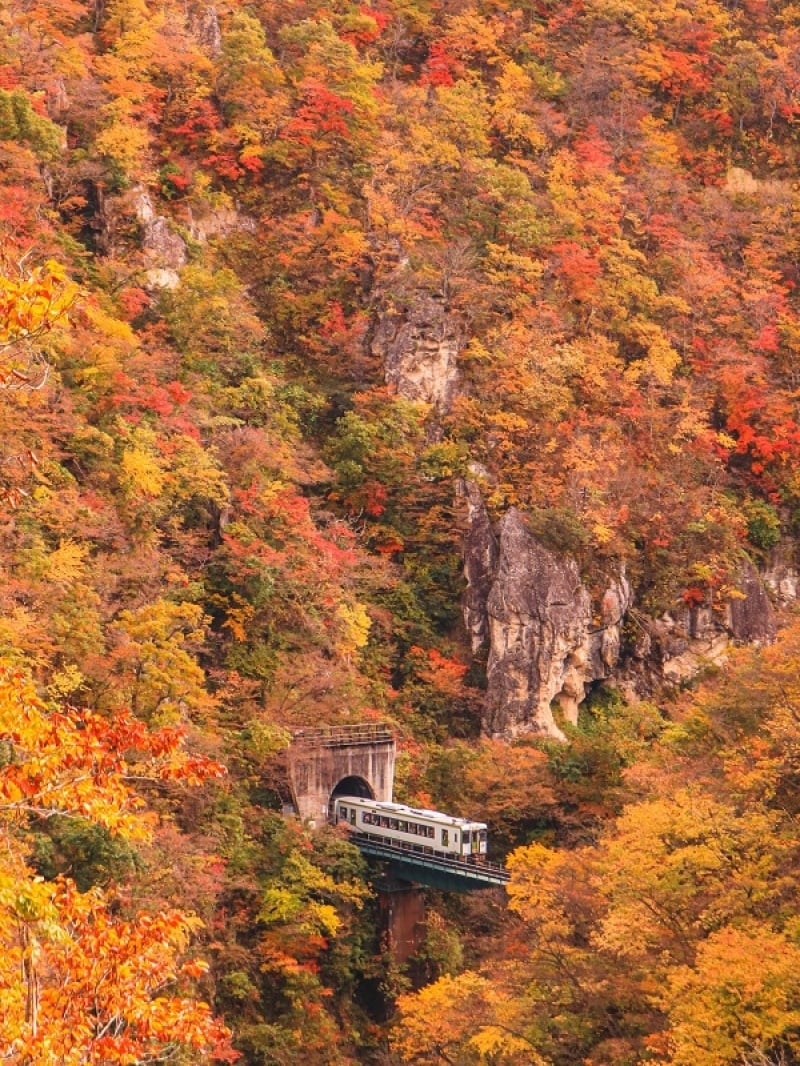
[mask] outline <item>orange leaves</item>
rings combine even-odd
[[[0,744],[7,744],[12,757],[0,775],[0,819],[20,820],[31,813],[45,818],[57,814],[80,815],[132,839],[149,836],[148,819],[140,815],[141,802],[130,789],[128,780],[184,779],[196,783],[223,772],[221,767],[209,760],[187,755],[182,749],[183,734],[174,728],[152,732],[128,713],[119,711],[109,720],[90,713],[71,710],[49,713],[21,674],[6,667],[0,669]]]
[[[602,266],[597,256],[593,254],[584,246],[574,241],[562,241],[553,246],[553,251],[558,257],[558,271],[572,299],[582,301],[590,299],[596,290],[597,280],[602,272]]]
[[[223,771],[209,760],[186,756],[181,750],[182,734],[174,729],[154,733],[122,711],[109,720],[72,710],[49,712],[21,672],[5,666],[0,671],[0,829],[5,839],[0,870],[0,1059],[30,1066],[49,1066],[56,1061],[66,1066],[131,1066],[179,1047],[191,1048],[201,1062],[227,1045],[227,1030],[211,1016],[210,1007],[178,992],[181,981],[202,977],[206,967],[199,960],[180,965],[179,958],[202,923],[176,909],[124,918],[111,912],[111,900],[99,888],[80,894],[71,880],[45,883],[25,867],[23,829],[31,815],[44,819],[58,815],[84,818],[128,839],[147,838],[152,824],[128,783],[134,778],[200,781]]]
[[[46,902],[19,915],[21,952],[36,973],[36,997],[26,996],[25,1017],[5,1015],[0,1033],[0,1053],[31,1066],[50,1066],[55,1060],[68,1066],[134,1066],[144,1060],[186,1047],[206,1062],[217,1046],[224,1050],[228,1038],[224,1025],[214,1020],[208,1006],[177,993],[182,977],[202,977],[204,966],[194,961],[178,967],[177,955],[184,951],[200,924],[198,920],[172,910],[125,919],[110,916],[107,898],[97,889],[80,894],[69,880],[42,887]],[[0,996],[6,975],[0,971]]]

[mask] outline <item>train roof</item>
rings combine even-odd
[[[415,808],[402,804],[392,802],[372,800],[366,797],[350,796],[337,796],[335,801],[362,804],[372,809],[390,814],[412,816],[434,821],[457,825],[466,825],[477,828],[486,828],[486,823],[467,818],[460,817],[433,810]]]

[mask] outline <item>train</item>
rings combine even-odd
[[[353,796],[338,796],[334,802],[332,816],[333,823],[346,825],[353,833],[365,835],[371,839],[417,852],[468,862],[484,862],[487,854],[487,824],[453,816],[440,812],[414,808],[406,805]]]

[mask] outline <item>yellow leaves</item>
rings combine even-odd
[[[507,859],[507,868],[512,875],[507,890],[510,910],[520,915],[533,928],[538,930],[540,939],[546,941],[561,940],[571,933],[571,924],[562,904],[562,896],[559,881],[567,860],[564,855],[537,844],[515,850]]]
[[[371,624],[371,620],[363,604],[356,602],[352,604],[344,603],[337,605],[336,615],[340,624],[337,645],[341,653],[348,655],[365,647],[368,641]]]
[[[339,268],[352,267],[362,259],[369,249],[366,235],[362,230],[353,228],[351,229],[342,229],[336,234],[328,255],[331,261]]]
[[[676,168],[681,164],[681,145],[678,135],[662,121],[651,115],[646,115],[640,120],[639,125],[643,135],[643,145],[649,162],[654,166]]]
[[[616,532],[613,528],[602,522],[599,521],[592,524],[590,528],[594,539],[597,544],[601,546],[608,544],[614,539]]]
[[[479,1026],[486,1013],[486,999],[490,986],[487,980],[474,972],[468,971],[456,976],[446,975],[435,982],[422,988],[418,993],[401,995],[397,999],[397,1008],[401,1021],[392,1034],[392,1047],[401,1056],[401,1061],[438,1064],[449,1059],[448,1051],[469,1042],[471,1033]]]
[[[149,144],[149,135],[146,128],[135,123],[130,116],[128,107],[124,105],[108,105],[105,111],[106,127],[99,132],[95,139],[95,149],[108,159],[126,176],[144,176],[141,171]]]
[[[670,1017],[670,1063],[674,1066],[723,1066],[727,1063],[768,1062],[776,1047],[789,1058],[800,1053],[800,947],[786,936],[761,923],[750,921],[739,926],[722,928],[700,945],[694,966],[678,968],[671,976],[661,999]]]
[[[529,1041],[515,1035],[503,1026],[489,1024],[483,1027],[469,1039],[469,1046],[475,1049],[482,1062],[492,1063],[498,1060],[498,1056],[511,1056],[511,1061],[518,1055],[520,1064],[524,1063],[528,1066],[547,1066],[545,1060],[535,1052]]]
[[[226,616],[223,626],[229,630],[234,640],[245,642],[248,638],[248,627],[252,623],[256,613],[255,607],[240,596],[234,593],[226,607]]]
[[[81,688],[85,681],[85,677],[75,664],[69,663],[62,669],[54,672],[47,687],[48,696],[59,701],[73,696]]]
[[[182,721],[188,716],[204,716],[215,704],[205,687],[205,677],[193,654],[204,638],[208,620],[198,605],[161,600],[132,611],[121,611],[110,630],[117,644],[112,656],[112,675],[115,683],[115,697],[128,700],[137,715],[160,724]]]
[[[79,294],[78,286],[67,279],[64,268],[50,259],[44,265],[16,278],[0,275],[0,355],[17,346],[29,343],[53,328],[56,323],[65,321]],[[0,368],[0,387],[9,389],[22,388],[33,384],[25,367],[13,359],[6,367]]]
[[[530,256],[512,251],[509,247],[487,242],[486,249],[485,271],[488,278],[495,283],[508,284],[524,289],[526,296],[536,291],[545,268],[543,262]]]
[[[124,485],[128,494],[135,498],[140,495],[153,498],[160,496],[164,487],[164,475],[157,457],[151,452],[144,449],[134,447],[123,452],[121,463]]]
[[[603,846],[603,889],[610,903],[597,942],[623,957],[641,958],[658,957],[661,965],[685,952],[687,943],[702,929],[714,928],[756,901],[764,901],[780,889],[775,877],[776,856],[771,844],[778,816],[759,810],[738,814],[700,790],[689,788],[627,808]]]
[[[440,1066],[442,1062],[499,1063],[518,1063],[522,1066],[545,1066],[545,1061],[522,1032],[519,1004],[503,994],[493,982],[471,970],[455,976],[446,975],[415,993],[400,995],[397,1000],[398,1021],[391,1035],[391,1046],[403,1062]]]
[[[67,586],[71,585],[82,577],[85,571],[85,562],[89,551],[88,546],[71,540],[60,542],[60,546],[47,557],[47,577],[55,583]]]
[[[533,80],[526,70],[510,59],[503,67],[498,79],[496,92],[492,106],[492,120],[495,127],[510,143],[527,150],[537,152],[543,150],[547,144],[547,140],[533,117],[525,112],[525,105],[535,98]]]

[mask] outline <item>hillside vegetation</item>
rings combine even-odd
[[[726,668],[682,689],[631,702],[610,686],[594,691],[565,740],[484,736],[486,648],[473,651],[463,617],[464,482],[477,487],[492,523],[516,507],[545,546],[574,559],[592,591],[622,569],[647,616],[701,605],[713,613],[738,596],[741,565],[793,558],[800,527],[800,244],[800,6],[781,0],[218,0],[0,0],[0,1059],[18,1066],[239,1062],[252,1066],[347,1066],[351,1064],[789,1066],[800,1059],[800,929],[796,913],[800,748],[799,629],[787,616],[775,645],[735,652]],[[507,909],[488,897],[431,898],[425,946],[404,971],[381,945],[376,900],[361,856],[333,828],[313,833],[280,813],[288,798],[283,754],[293,729],[388,720],[400,740],[397,798],[487,820],[496,858],[513,870]]]

